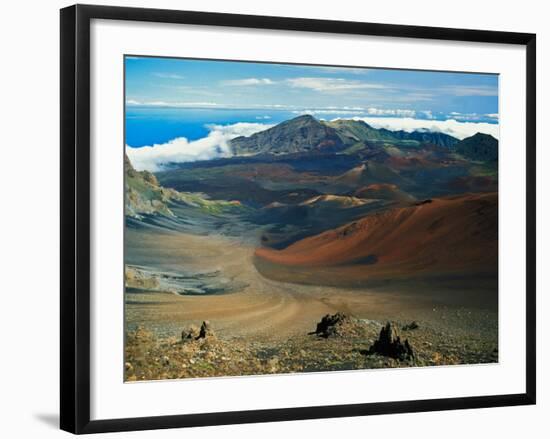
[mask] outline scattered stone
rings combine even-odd
[[[464,322],[464,332],[461,327],[456,330],[433,324],[428,318],[416,321],[420,328],[409,332],[403,331],[403,326],[412,322],[415,316],[410,315],[393,322],[394,328],[387,328],[386,321],[360,319],[346,312],[347,316],[341,319],[333,316],[334,311],[309,322],[309,331],[314,331],[319,322],[319,333],[337,333],[326,338],[316,335],[307,335],[308,330],[275,339],[254,338],[221,332],[215,321],[211,322],[215,335],[195,340],[201,333],[202,320],[188,322],[179,326],[179,332],[173,332],[172,327],[161,331],[155,326],[150,328],[132,327],[127,330],[123,372],[125,381],[212,377],[217,376],[237,376],[288,373],[407,367],[419,367],[441,365],[494,363],[499,361],[497,324],[482,314],[471,331],[471,321]],[[181,332],[185,328],[183,340],[191,333],[190,341],[182,341]],[[450,311],[454,319],[454,311],[442,308],[441,313]],[[203,331],[206,335],[209,328],[207,323]],[[187,329],[192,323],[197,326],[191,330]],[[399,360],[408,357],[413,359]]]
[[[267,364],[271,372],[276,372],[278,369],[279,364],[279,360],[277,356],[275,356],[268,360]]]
[[[199,329],[194,325],[192,325],[188,328],[183,330],[181,334],[181,340],[184,342],[191,341],[196,339],[199,338],[200,334]]]
[[[309,334],[315,334],[318,336],[325,338],[338,334],[338,330],[344,323],[348,323],[350,319],[346,314],[339,312],[335,313],[337,314],[329,315],[330,314],[325,315],[317,325],[316,330]]]
[[[367,319],[358,319],[358,322],[366,326],[371,326],[375,328],[379,328],[383,326],[381,323],[375,320]]]
[[[419,326],[417,322],[415,321],[410,322],[412,323],[406,324],[402,327],[402,330],[406,331],[415,330],[419,328]]]
[[[366,353],[370,355],[373,354],[378,354],[400,360],[406,360],[414,358],[414,353],[412,348],[407,339],[402,343],[397,327],[388,321],[385,326],[381,329],[379,337]]]

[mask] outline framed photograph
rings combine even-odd
[[[78,5],[61,11],[61,428],[74,433],[87,433],[535,404],[535,38],[533,34],[163,10]]]

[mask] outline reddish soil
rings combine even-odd
[[[498,249],[497,193],[472,194],[429,200],[410,207],[402,207],[367,216],[362,219],[312,237],[305,238],[282,250],[264,248],[256,249],[255,258],[276,266],[336,269],[347,276],[363,278],[405,274],[437,274],[467,272],[477,272],[481,273],[496,272]]]

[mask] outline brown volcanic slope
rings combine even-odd
[[[378,184],[373,184],[357,189],[354,193],[355,197],[366,199],[382,199],[399,201],[410,202],[414,201],[415,197],[399,189],[398,185],[386,183],[382,183]]]
[[[360,186],[383,182],[390,182],[392,183],[405,181],[405,179],[392,169],[384,164],[368,161],[348,171],[334,179],[334,183],[349,186],[356,188]]]
[[[300,203],[300,205],[305,206],[320,206],[332,208],[345,208],[358,207],[369,203],[372,200],[367,200],[359,198],[352,196],[346,196],[327,194],[316,196]]]
[[[367,216],[362,219],[312,237],[301,240],[282,250],[262,248],[256,250],[256,265],[263,274],[272,277],[291,281],[293,272],[300,282],[311,282],[304,273],[323,282],[324,277],[335,276],[347,281],[354,281],[410,276],[439,275],[469,273],[496,274],[498,249],[497,232],[497,193],[484,194],[472,194],[429,200],[414,206],[391,209]],[[277,275],[277,269],[284,271],[284,276]]]

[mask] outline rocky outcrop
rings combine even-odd
[[[345,325],[350,323],[351,320],[350,317],[343,313],[339,312],[338,313],[331,315],[328,314],[323,317],[319,323],[317,323],[316,330],[311,334],[315,334],[320,337],[327,338],[336,335],[342,335],[343,331],[342,330]]]
[[[377,339],[367,352],[364,352],[369,355],[377,354],[404,361],[405,360],[409,360],[414,358],[414,352],[407,338],[404,342],[402,342],[397,327],[388,321],[385,326],[381,329],[378,340]]]
[[[200,209],[202,212],[215,214],[224,211],[235,211],[244,208],[238,201],[212,200],[206,198],[200,193],[180,192],[173,189],[161,186],[156,176],[150,172],[146,171],[136,171],[125,153],[124,163],[125,167],[125,214],[130,217],[141,219],[147,215],[162,215],[171,217],[175,216],[170,207],[173,207],[173,203],[181,203],[194,208]]]
[[[182,331],[181,338],[182,342],[187,342],[202,339],[210,338],[215,336],[210,324],[209,321],[203,321],[200,328],[194,325],[192,325]]]
[[[144,215],[162,214],[169,216],[174,216],[167,204],[171,198],[171,193],[160,186],[156,177],[151,173],[147,171],[136,171],[125,153],[124,163],[125,167],[125,214],[131,217],[140,218]]]
[[[202,338],[206,338],[208,336],[213,336],[214,334],[209,322],[210,321],[203,321],[199,331],[198,339]]]

